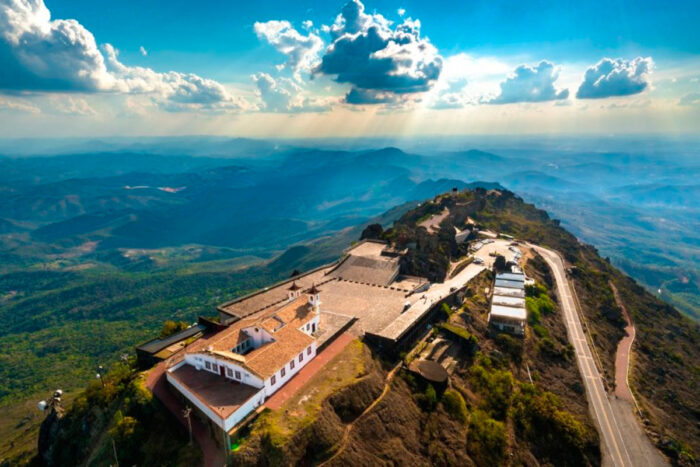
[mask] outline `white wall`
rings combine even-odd
[[[261,389],[241,406],[224,421],[224,428],[227,432],[229,431],[252,411],[265,402],[265,390]]]
[[[283,378],[279,369],[275,374],[276,381],[274,385],[271,384],[271,377],[266,379],[264,382],[265,386],[265,393],[267,397],[271,396],[273,394],[295,375],[298,371],[311,361],[316,355],[316,343],[315,341],[310,344],[311,348],[311,354],[307,354],[306,347],[303,352],[304,354],[303,360],[300,364],[298,357],[299,354],[295,355],[294,359],[295,365],[294,369],[290,369],[290,365],[288,361],[285,366],[285,375]]]
[[[226,360],[222,360],[218,359],[213,356],[204,354],[185,354],[185,362],[193,366],[201,371],[208,371],[215,374],[220,375],[220,370],[214,371],[213,369],[207,370],[204,362],[207,361],[211,364],[215,364],[219,366],[223,366],[225,369],[230,368],[233,372],[233,377],[229,377],[227,370],[225,373],[227,378],[258,388],[263,388],[263,380],[240,366]],[[235,379],[235,371],[239,371],[242,375],[240,380]]]
[[[315,329],[318,330],[319,328],[319,323],[320,319],[319,315],[315,315],[314,317],[305,324],[299,328],[298,329],[308,335],[312,335],[312,325],[315,324]],[[308,328],[307,330],[307,326],[308,324]]]

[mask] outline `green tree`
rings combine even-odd
[[[159,337],[159,338],[163,339],[183,330],[188,328],[187,323],[181,321],[177,322],[170,320],[166,320],[163,324]]]

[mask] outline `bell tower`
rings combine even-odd
[[[320,290],[314,283],[312,287],[308,292],[308,303],[314,307],[314,311],[318,314],[320,313],[320,303],[321,305],[320,296]]]
[[[292,285],[288,288],[288,298],[290,302],[294,300],[300,296],[301,291],[302,287],[301,287],[294,281]]]

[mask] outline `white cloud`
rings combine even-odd
[[[148,55],[148,51],[147,50],[144,46],[140,46],[139,49],[140,52],[143,57],[144,55],[144,57]]]
[[[319,59],[318,56],[323,47],[323,41],[315,34],[310,32],[305,36],[294,29],[289,21],[281,21],[274,20],[265,22],[255,22],[254,29],[259,39],[267,41],[271,45],[278,51],[287,57],[285,64],[279,66],[278,70],[287,67],[291,69],[297,79],[301,79],[300,71],[310,71],[317,63]],[[309,21],[309,29],[313,23]]]
[[[14,90],[65,91],[89,91],[110,90],[114,85],[115,79],[107,71],[104,59],[97,46],[94,36],[75,20],[51,20],[49,11],[41,0],[0,0],[0,62],[4,71],[0,76],[0,89]]]
[[[400,8],[397,10],[397,14],[402,17],[405,15],[406,11],[404,8]]]
[[[347,101],[355,104],[385,102],[386,96],[390,96],[396,101],[408,99],[410,94],[428,91],[439,77],[442,68],[443,60],[428,38],[420,36],[420,21],[409,18],[392,28],[392,23],[381,15],[365,13],[363,4],[357,0],[352,0],[343,7],[329,31],[334,42],[326,49],[316,73],[332,76],[335,82],[353,85]],[[379,94],[382,98],[376,99]]]
[[[105,55],[99,49],[93,35],[75,20],[52,20],[50,13],[42,0],[0,0],[0,65],[4,69],[0,76],[0,90],[12,91],[149,93],[166,108],[173,110],[200,109],[234,110],[245,107],[245,103],[231,96],[220,83],[194,75],[176,72],[160,73],[148,68],[126,66],[118,60],[116,50],[108,43],[103,48]]]
[[[321,112],[330,110],[332,104],[337,102],[338,99],[308,97],[303,93],[303,89],[297,83],[290,79],[285,78],[275,79],[270,75],[266,73],[259,73],[252,76],[258,90],[258,94],[262,102],[260,110],[268,112],[296,113],[307,112]]]
[[[619,96],[626,96],[641,93],[650,85],[649,77],[654,65],[651,57],[638,57],[632,60],[604,58],[586,70],[583,80],[575,96],[580,99],[592,99]]]
[[[213,110],[241,110],[248,107],[243,99],[233,97],[222,84],[216,81],[204,78],[197,75],[174,72],[161,73],[145,67],[137,67],[127,66],[121,63],[118,58],[118,52],[111,44],[105,44],[104,49],[109,69],[117,79],[115,87],[117,91],[132,93],[150,93],[155,95],[156,99],[164,109],[175,111],[208,109]]]
[[[556,100],[567,99],[569,94],[568,89],[557,89],[555,84],[559,76],[559,68],[550,62],[544,60],[534,67],[526,64],[518,66],[500,85],[500,94],[493,98],[485,100],[489,103],[494,104],[505,104],[523,102],[540,102]]]

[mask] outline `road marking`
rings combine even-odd
[[[610,405],[609,398],[600,396],[604,391],[603,384],[592,357],[592,353],[585,338],[579,337],[584,335],[582,326],[578,317],[569,284],[563,273],[563,263],[558,255],[549,250],[533,245],[535,249],[542,254],[554,273],[559,295],[563,298],[562,303],[567,331],[575,349],[579,370],[584,380],[584,385],[600,428],[603,441],[610,451],[613,464],[623,466],[632,465],[631,460]]]

